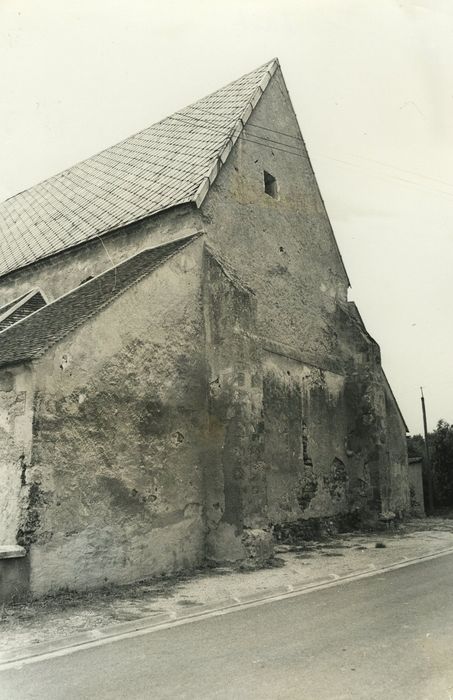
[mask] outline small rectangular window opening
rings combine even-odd
[[[264,170],[264,189],[265,193],[274,198],[278,198],[278,187],[276,178],[269,173]]]

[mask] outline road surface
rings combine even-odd
[[[220,617],[213,617],[92,648],[82,649],[74,653],[0,671],[0,700],[24,700],[30,698],[50,700],[179,699],[255,699],[342,700],[358,699],[377,700],[453,700],[453,554],[343,585],[236,611]]]

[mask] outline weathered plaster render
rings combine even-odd
[[[63,587],[79,588],[126,581],[196,565],[206,560],[263,563],[272,553],[272,535],[281,538],[303,534],[306,523],[383,512],[407,513],[410,498],[404,422],[382,371],[379,347],[367,332],[354,304],[346,301],[349,283],[280,70],[278,68],[200,207],[180,206],[9,274],[0,280],[0,304],[38,286],[50,301],[138,251],[194,231],[204,231],[204,235],[132,287],[28,367],[7,367],[0,373],[0,473],[5,486],[0,522],[0,535],[27,548],[31,591],[37,595]],[[276,178],[273,192],[265,193],[265,172]]]
[[[28,477],[36,493],[37,518],[24,544],[30,548],[33,593],[41,593],[53,588],[101,585],[107,581],[128,581],[152,574],[193,566],[203,561],[202,478],[199,460],[199,435],[204,429],[205,381],[199,279],[201,245],[198,241],[132,288],[84,326],[56,345],[35,365],[36,385],[32,468]]]

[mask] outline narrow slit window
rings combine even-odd
[[[264,190],[266,194],[274,198],[278,198],[278,186],[276,178],[272,175],[266,171],[264,171]]]

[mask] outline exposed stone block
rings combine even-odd
[[[274,542],[271,530],[257,529],[245,529],[242,535],[241,539],[245,549],[246,557],[243,566],[254,568],[258,568],[264,566],[273,557],[274,551]]]

